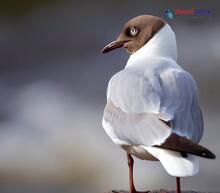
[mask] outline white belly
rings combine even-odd
[[[148,152],[143,146],[139,145],[140,146],[126,145],[122,145],[121,147],[124,149],[129,153],[140,159],[144,160],[157,161],[158,161],[158,159]]]
[[[198,173],[199,169],[199,166],[198,159],[196,156],[188,154],[188,156],[186,157],[182,157],[182,155],[178,152],[173,151],[154,147],[153,148],[150,142],[149,145],[135,145],[139,143],[130,143],[131,139],[138,133],[132,133],[135,134],[130,136],[130,140],[125,137],[123,139],[119,137],[121,133],[117,130],[124,126],[126,131],[128,125],[131,127],[131,124],[125,125],[121,125],[117,123],[113,124],[110,122],[105,121],[105,119],[103,119],[102,124],[106,132],[113,142],[117,145],[118,145],[130,153],[138,158],[145,160],[159,160],[165,169],[170,175],[175,176],[181,177],[192,176]],[[135,124],[137,128],[137,123],[132,123],[134,124],[134,128],[129,128],[134,131],[135,126]],[[153,128],[161,128],[156,126]],[[112,111],[108,113],[111,115]],[[146,138],[146,136],[140,136],[142,137]]]

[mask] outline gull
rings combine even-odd
[[[196,175],[199,170],[199,162],[198,157],[215,159],[215,155],[205,147],[198,145],[203,135],[203,116],[199,104],[197,84],[190,74],[177,64],[177,48],[175,34],[169,25],[159,17],[148,15],[142,15],[129,20],[124,26],[117,39],[103,48],[102,53],[106,53],[118,48],[124,47],[130,55],[125,68],[113,75],[108,84],[107,93],[107,102],[104,110],[102,124],[104,129],[113,142],[125,150],[127,155],[129,170],[129,183],[130,193],[140,193],[135,189],[133,177],[133,156],[143,160],[160,161],[166,172],[172,176],[176,177],[176,189],[177,193],[181,193],[180,182],[180,177],[184,177]]]

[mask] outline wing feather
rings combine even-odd
[[[149,113],[134,114],[122,112],[120,108],[116,107],[110,100],[106,106],[104,111],[103,122],[103,126],[109,136],[116,144],[121,145],[125,144],[140,145],[144,145],[151,146],[163,143],[166,139],[171,133],[171,129],[168,125],[161,121],[157,115]]]
[[[153,145],[162,143],[172,132],[181,136],[185,136],[190,139],[196,142],[199,142],[203,134],[203,121],[201,112],[198,101],[198,93],[196,84],[191,75],[182,69],[176,64],[158,65],[160,66],[150,70],[145,66],[137,66],[134,68],[125,69],[115,74],[110,81],[107,90],[107,98],[108,102],[105,109],[103,119],[103,125],[106,131],[116,138],[117,138],[117,143],[126,143],[148,145]],[[172,129],[164,123],[160,120],[171,121]]]
[[[163,144],[159,145],[155,145],[155,147],[161,148],[163,149],[167,149],[183,153],[187,153],[211,159],[215,159],[215,155],[211,151],[204,147],[200,145],[185,137],[178,136],[178,135],[173,133],[173,134],[170,135]]]

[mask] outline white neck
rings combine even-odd
[[[128,61],[126,66],[128,66],[132,65],[138,61],[140,59],[146,59],[158,57],[164,57],[171,58],[176,61],[177,59],[177,48],[175,34],[171,28],[168,24],[165,24],[146,44],[137,51],[131,55]]]

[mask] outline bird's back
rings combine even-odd
[[[163,58],[152,59],[150,57],[148,61],[144,60],[142,64],[139,60],[138,65],[125,66],[127,67],[113,76],[109,83],[107,95],[114,105],[118,107],[123,111],[129,113],[152,113],[160,115],[163,120],[172,122],[172,132],[176,133],[182,136],[185,136],[197,142],[199,142],[203,134],[203,120],[201,111],[199,105],[197,87],[195,82],[191,75],[176,64],[174,60]]]

